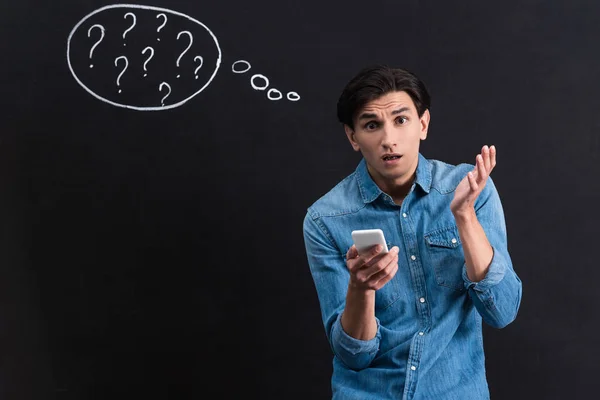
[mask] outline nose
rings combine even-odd
[[[381,142],[382,147],[387,150],[389,150],[393,149],[396,145],[397,140],[397,136],[395,133],[393,128],[388,126],[385,126],[383,130],[383,136]]]

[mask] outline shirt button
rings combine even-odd
[[[424,303],[425,302],[425,298],[422,297],[418,300],[422,303]]]
[[[417,369],[416,368],[415,366],[411,366],[411,370],[413,371]]]
[[[453,244],[457,243],[457,239],[456,238],[452,238],[451,241]]]
[[[405,218],[408,216],[406,215],[408,214],[404,213],[401,215]]]
[[[414,255],[411,255],[411,260],[414,260],[412,261],[416,260],[416,257]]]
[[[422,336],[424,335],[424,332],[419,332],[419,335]]]

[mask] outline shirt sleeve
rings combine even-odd
[[[313,217],[309,210],[305,217],[303,226],[304,240],[308,262],[317,293],[323,322],[328,340],[333,353],[338,359],[350,369],[359,370],[368,367],[378,352],[381,335],[379,321],[376,317],[377,325],[376,335],[373,339],[365,341],[354,338],[345,333],[341,325],[341,315],[345,306],[345,301],[349,280],[349,274],[345,261],[345,255],[334,243],[329,233],[318,217]]]
[[[503,210],[499,196],[491,177],[488,177],[488,181],[476,202],[476,213],[479,222],[482,226],[493,249],[493,257],[485,277],[480,282],[473,282],[468,277],[465,263],[462,274],[465,286],[476,308],[486,323],[494,328],[504,328],[516,318],[520,305],[522,293],[522,284],[513,267],[507,244],[507,233]]]

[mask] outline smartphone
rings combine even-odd
[[[388,247],[382,229],[367,229],[365,230],[356,230],[352,231],[352,238],[359,254],[362,254],[367,251],[373,246],[378,244],[384,247],[380,254],[389,252]]]

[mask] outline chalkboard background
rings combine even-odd
[[[153,1],[138,4],[168,8],[201,22],[214,34],[221,52],[221,65],[211,83],[184,104],[165,110],[141,111],[115,106],[92,95],[73,77],[67,58],[67,42],[74,27],[88,15],[111,2],[71,1],[2,1],[0,13],[2,111],[0,133],[0,394],[3,399],[100,399],[135,398],[186,399],[325,399],[330,397],[331,354],[321,322],[316,294],[304,254],[302,222],[307,207],[355,168],[360,156],[352,151],[335,116],[335,103],[345,83],[363,66],[379,62],[413,70],[427,83],[433,98],[429,136],[420,149],[425,156],[453,163],[471,162],[484,143],[498,146],[498,163],[493,175],[505,207],[510,253],[523,285],[523,301],[517,320],[501,331],[484,326],[488,378],[493,399],[581,399],[596,393],[600,354],[597,238],[600,200],[599,165],[600,5],[594,1],[506,1],[495,4],[478,1],[274,1]],[[178,29],[200,29],[183,18],[174,18],[158,33],[159,19],[140,16],[124,47],[122,34],[132,23],[123,10],[96,15],[107,30],[105,40],[89,53],[101,32],[86,21],[73,39],[73,61],[95,90],[115,99],[160,107],[168,78],[174,93],[194,93],[216,65],[218,51],[205,29],[192,32],[207,54],[196,81],[192,49],[175,65],[187,38],[174,39]],[[252,88],[252,75],[263,74],[284,98],[269,101],[267,91]],[[142,48],[163,45],[147,66],[148,77],[144,77]],[[130,67],[117,83],[123,60],[114,65],[115,56],[130,50]],[[252,67],[246,73],[234,73],[231,66],[242,59]],[[299,102],[286,99],[290,90],[299,93]]]

